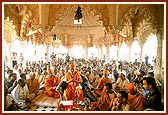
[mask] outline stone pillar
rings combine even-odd
[[[45,62],[47,63],[49,59],[49,44],[46,44],[46,45],[45,49],[46,47],[45,58]]]
[[[12,67],[12,56],[11,47],[11,43],[7,42],[8,47],[7,56],[6,54],[8,62],[7,64],[11,69]]]
[[[67,54],[70,55],[70,49],[72,48],[68,47],[67,48]]]
[[[128,60],[126,61],[130,62],[131,61],[130,57],[131,59],[131,47],[132,43],[130,42],[127,43],[129,50],[128,54],[129,52],[128,56]]]
[[[85,47],[85,57],[87,60],[88,56],[88,47]]]
[[[118,46],[117,53],[117,60],[119,60],[120,54],[120,48],[122,48]]]
[[[162,39],[163,35],[163,34],[160,30],[160,33],[159,31],[157,35],[158,41],[157,54],[156,59],[156,63],[154,68],[155,70],[155,76],[158,80],[162,80],[161,77],[161,73],[162,69],[161,71],[162,65],[162,43],[163,37]]]
[[[140,53],[140,62],[144,61],[143,60],[143,49],[144,43],[140,43],[141,52]]]
[[[110,45],[106,45],[106,62],[109,62],[110,60]]]
[[[110,4],[109,6],[108,4],[109,14],[109,25],[118,25],[118,11],[119,5],[114,5]],[[114,18],[115,17],[117,18]]]
[[[9,51],[9,55],[8,59],[9,63],[8,63],[11,69],[12,67],[13,69],[12,65],[12,56],[13,56],[11,48],[12,48],[12,44],[13,43],[9,42],[7,44],[9,48],[8,53]]]
[[[131,56],[131,46],[128,46],[129,50],[128,55],[128,62],[132,61],[130,60]]]
[[[100,49],[100,53],[101,51],[100,55],[100,59],[103,60],[103,45]]]
[[[39,7],[39,18],[40,16],[39,24],[44,25],[48,25],[48,21],[49,11],[49,5],[44,4],[40,4]]]
[[[100,59],[100,53],[101,55],[100,48],[101,47],[97,47],[98,51],[98,54],[97,59]]]

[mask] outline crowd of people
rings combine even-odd
[[[45,63],[42,61],[26,63],[25,64],[21,63],[15,65],[14,68],[9,68],[7,65],[5,69],[4,84],[4,107],[5,111],[10,111],[14,110],[17,111],[21,109],[28,108],[32,100],[43,93],[44,93],[49,97],[59,98],[62,100],[72,100],[78,97],[85,97],[89,98],[91,102],[94,106],[93,110],[98,111],[145,111],[149,110],[158,111],[164,110],[161,101],[163,84],[155,78],[155,74],[152,64],[141,63],[136,60],[133,62],[121,61],[113,60],[107,63],[103,60],[72,59],[68,58],[64,60],[52,58],[49,62]]]

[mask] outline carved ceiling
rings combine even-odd
[[[15,27],[16,34],[22,40],[28,40],[30,39],[35,42],[40,43],[44,43],[48,44],[53,42],[53,35],[56,34],[57,38],[61,40],[63,45],[67,46],[77,45],[81,45],[89,47],[95,45],[97,46],[102,45],[108,45],[117,44],[120,42],[124,41],[128,42],[132,41],[135,37],[140,38],[144,31],[144,27],[148,27],[149,25],[150,30],[157,30],[160,25],[163,25],[163,13],[164,6],[161,4],[139,4],[141,5],[133,4],[4,4],[4,19],[9,18],[12,22]],[[74,24],[74,17],[78,6],[80,6],[82,10],[82,24]],[[10,39],[9,37],[5,39]]]

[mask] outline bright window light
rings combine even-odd
[[[73,46],[71,50],[71,53],[73,57],[79,59],[79,58],[83,58],[84,56],[84,50],[82,46]]]

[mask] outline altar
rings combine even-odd
[[[93,111],[94,109],[92,108],[94,108],[92,103],[89,102],[91,101],[87,98],[76,98],[73,100],[62,101],[58,102],[58,106],[57,111]]]

